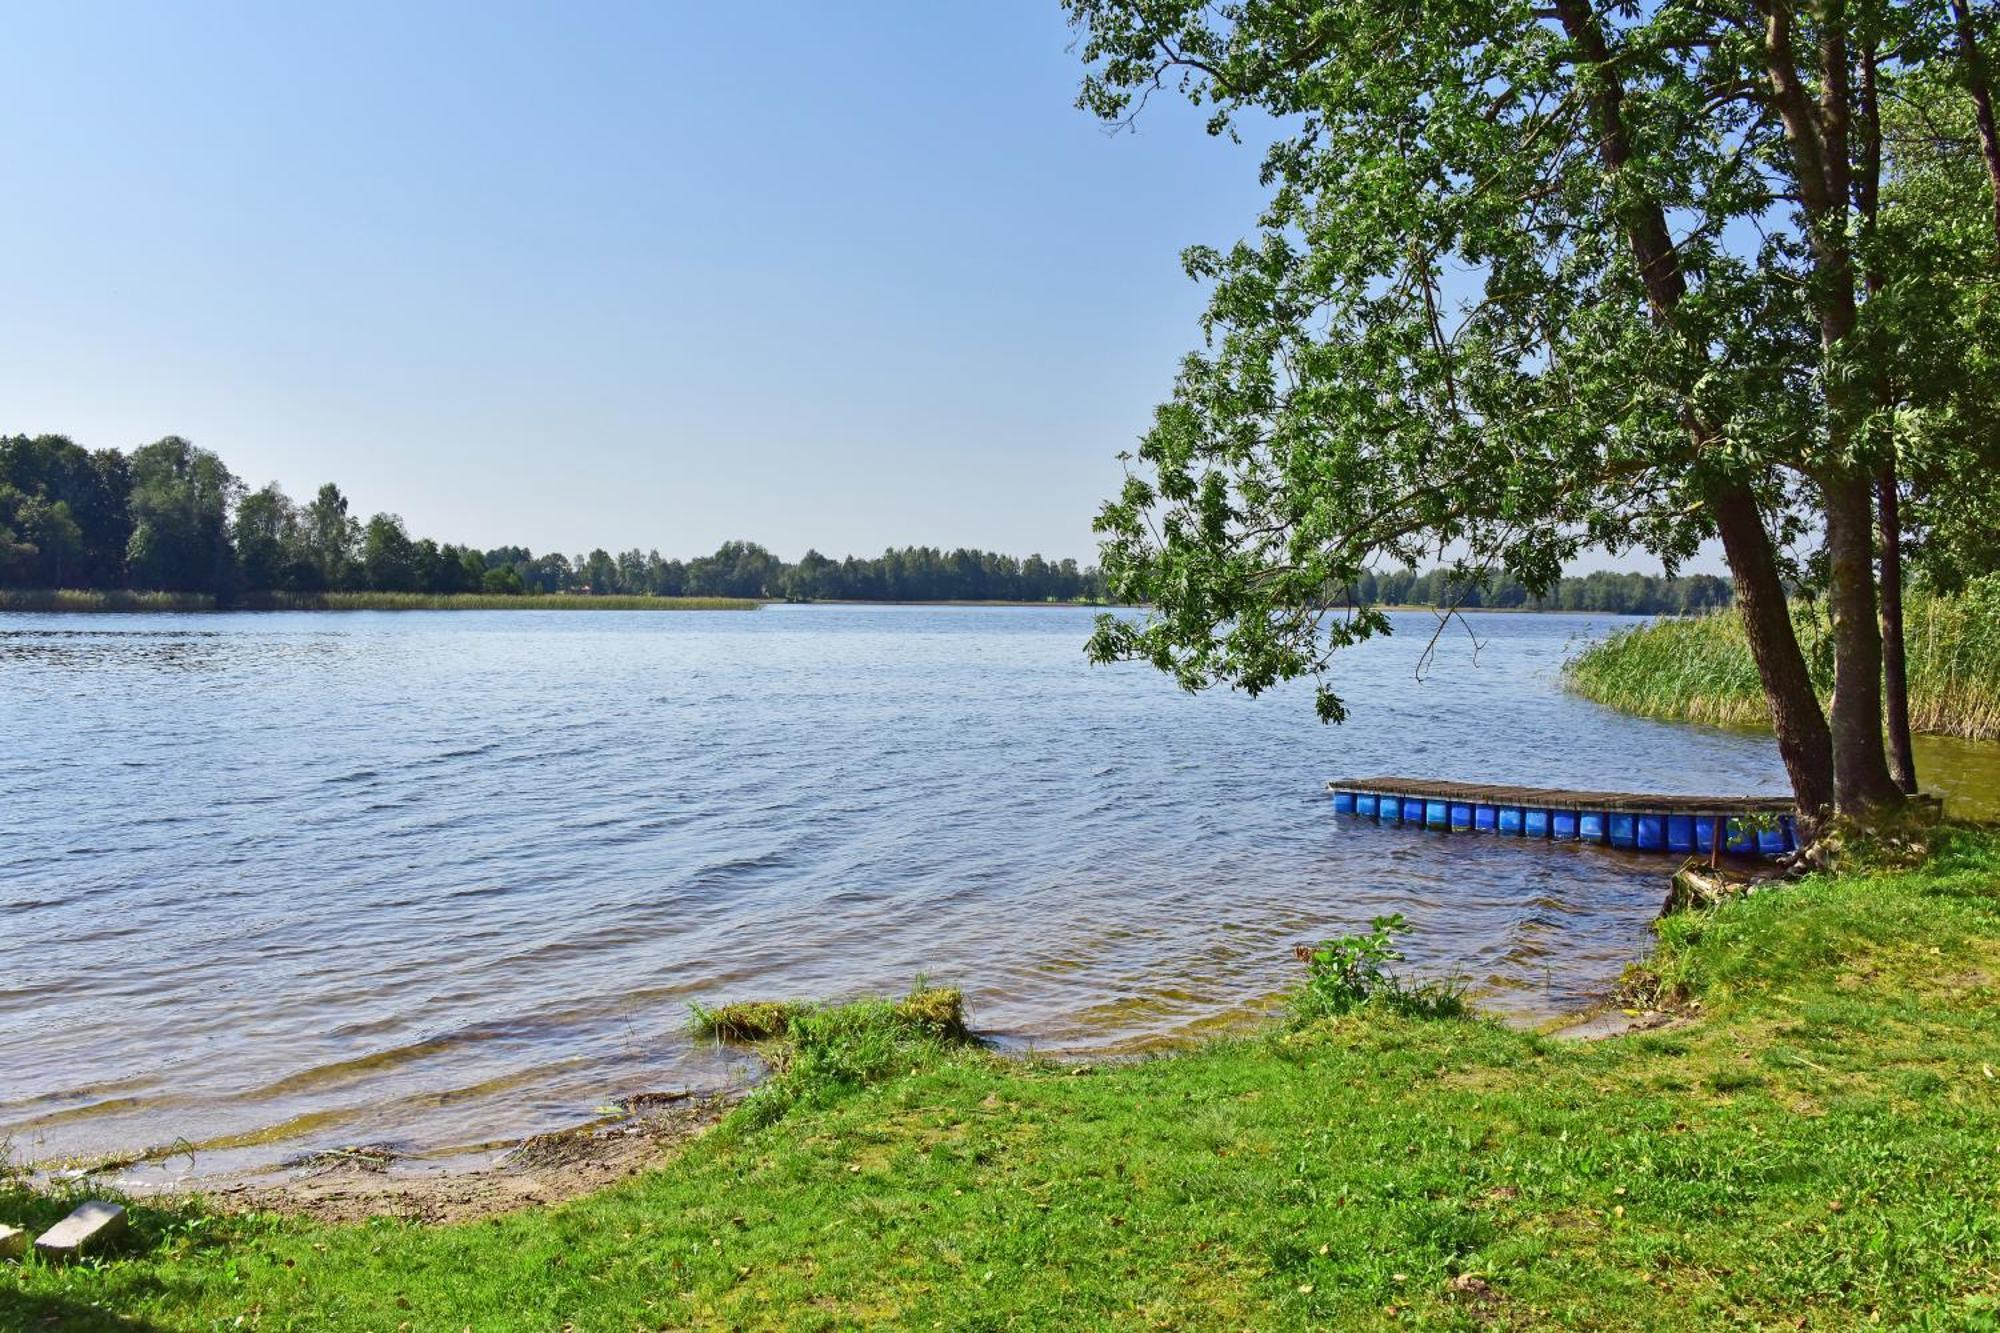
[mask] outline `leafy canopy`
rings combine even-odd
[[[1254,112],[1279,128],[1263,164],[1270,197],[1253,235],[1225,251],[1197,245],[1185,254],[1188,274],[1212,286],[1202,349],[1188,356],[1098,527],[1114,596],[1154,607],[1146,621],[1102,620],[1090,648],[1095,660],[1147,660],[1192,690],[1223,682],[1257,692],[1284,678],[1318,676],[1321,717],[1345,716],[1325,673],[1335,650],[1388,628],[1351,590],[1370,564],[1446,557],[1470,581],[1503,569],[1539,592],[1581,548],[1645,548],[1673,567],[1715,530],[1703,500],[1721,487],[1749,487],[1784,539],[1812,520],[1803,478],[1877,441],[1869,432],[1830,429],[1827,386],[1860,377],[1869,339],[1823,340],[1829,264],[1765,70],[1764,19],[1753,6],[1674,3],[1597,12],[1574,0],[1549,8],[1487,0],[1233,0],[1068,0],[1089,69],[1081,105],[1118,124],[1166,89],[1208,110],[1216,134]],[[1914,10],[1879,6],[1838,18],[1911,31]],[[1661,261],[1640,264],[1635,241],[1656,233]]]

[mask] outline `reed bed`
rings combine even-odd
[[[73,589],[0,589],[0,611],[27,612],[192,612],[211,611],[216,608],[215,598],[206,594],[152,591]]]
[[[33,612],[208,612],[220,609],[341,611],[352,610],[588,610],[604,611],[753,610],[764,604],[757,599],[560,594],[433,594],[361,591],[314,593],[262,592],[247,595],[223,607],[209,594],[121,590],[55,589],[0,589],[0,611]]]
[[[640,595],[532,594],[431,594],[363,591],[359,592],[294,593],[274,592],[248,596],[239,604],[247,609],[268,610],[557,610],[608,611],[754,610],[764,603],[751,599],[711,597],[664,597]]]
[[[1769,713],[1739,617],[1731,610],[1699,617],[1663,620],[1623,631],[1583,651],[1565,665],[1565,681],[1575,693],[1619,710],[1643,716],[1726,726],[1768,724]],[[1976,740],[2000,739],[2000,576],[1991,576],[1952,596],[1918,594],[1907,599],[1905,621],[1912,729]],[[1815,680],[1824,697],[1831,689],[1831,649],[1823,607],[1801,602],[1792,613]]]

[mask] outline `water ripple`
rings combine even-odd
[[[1189,698],[1146,670],[1091,670],[1079,654],[1091,614],[1076,610],[821,607],[724,614],[255,615],[229,618],[0,616],[0,707],[12,750],[0,762],[0,1044],[0,1134],[34,1157],[190,1139],[216,1170],[366,1136],[431,1149],[553,1128],[630,1089],[740,1080],[744,1058],[686,1037],[687,1005],[749,995],[821,996],[906,987],[919,974],[966,987],[976,1023],[1015,1046],[1119,1051],[1255,1013],[1293,976],[1292,943],[1356,929],[1386,910],[1412,918],[1414,967],[1469,974],[1502,1009],[1548,1013],[1598,990],[1645,947],[1665,868],[1659,860],[1341,824],[1318,793],[1329,776],[1394,771],[1555,785],[1776,791],[1782,776],[1768,740],[1617,718],[1552,687],[1566,646],[1611,624],[1580,617],[1487,616],[1479,664],[1450,644],[1423,682],[1412,673],[1423,634],[1368,645],[1344,658],[1353,723],[1319,728],[1303,690]]]

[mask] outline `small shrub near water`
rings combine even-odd
[[[1469,1011],[1460,985],[1451,980],[1409,985],[1390,972],[1390,965],[1404,959],[1394,940],[1410,928],[1401,914],[1374,917],[1368,934],[1342,937],[1314,946],[1300,946],[1296,952],[1307,968],[1306,981],[1289,997],[1293,1019],[1300,1023],[1342,1015],[1371,1004],[1411,1017],[1462,1017]]]

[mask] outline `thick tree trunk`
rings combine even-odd
[[[1826,521],[1826,544],[1829,561],[1828,605],[1832,616],[1835,675],[1830,723],[1836,806],[1840,813],[1864,818],[1877,809],[1898,804],[1904,795],[1889,773],[1883,736],[1882,647],[1878,624],[1873,567],[1873,494],[1868,475],[1856,469],[1829,471],[1819,479]]]
[[[1952,0],[1952,9],[1968,91],[1974,103],[1982,153],[1993,189],[1993,222],[1997,244],[2000,244],[2000,129],[1997,129],[1990,81],[1986,72],[1967,0]]]
[[[1875,481],[1880,543],[1880,608],[1885,716],[1890,767],[1893,778],[1903,792],[1914,795],[1919,790],[1909,716],[1907,670],[1902,600],[1901,540],[1898,483],[1893,459],[1882,464]]]
[[[1734,582],[1735,601],[1772,715],[1772,724],[1798,807],[1809,834],[1817,830],[1836,803],[1831,734],[1795,634],[1773,547],[1753,494],[1746,487],[1736,486],[1713,491],[1708,500],[1715,515]]]

